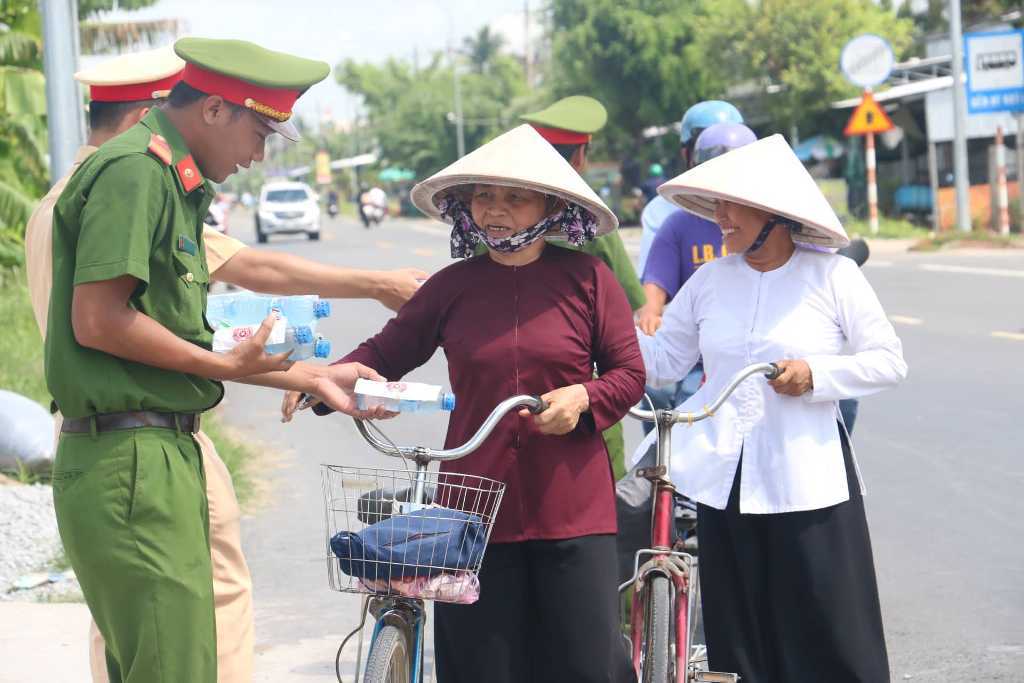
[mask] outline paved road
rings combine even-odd
[[[865,269],[903,339],[911,376],[902,388],[864,401],[854,440],[869,489],[868,505],[894,679],[921,681],[983,680],[1024,681],[1024,507],[1020,502],[1024,479],[1024,400],[1024,255],[996,253],[903,254],[878,249]],[[262,389],[232,385],[224,408],[230,422],[261,440],[269,453],[261,474],[269,483],[266,504],[243,523],[244,542],[255,580],[259,681],[332,681],[336,645],[352,625],[359,599],[327,590],[319,463],[382,464],[362,443],[349,420],[302,415],[289,425],[278,424],[278,394]],[[371,231],[340,219],[326,226],[323,241],[314,244],[298,238],[274,238],[269,247],[339,264],[372,268],[416,265],[432,272],[449,263],[446,233],[425,222],[395,220]],[[383,325],[390,315],[374,302],[339,303],[325,327],[338,353],[349,350]],[[389,433],[397,443],[440,443],[445,424],[438,418],[411,416],[388,424]],[[416,376],[417,380],[447,384],[445,361],[439,353]],[[245,214],[235,213],[232,231],[245,240],[251,239]],[[637,443],[640,431],[630,424],[627,441]],[[635,251],[635,236],[627,234],[627,245]]]

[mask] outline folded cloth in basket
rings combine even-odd
[[[396,594],[406,597],[461,604],[473,604],[479,599],[480,591],[479,581],[475,573],[466,570],[454,573],[444,573],[431,577],[416,577],[384,581],[360,580],[361,587],[371,592],[391,595]]]
[[[426,508],[403,515],[396,515],[365,528],[359,532],[339,532],[331,539],[330,547],[338,558],[341,570],[348,575],[364,579],[390,581],[394,579],[418,576],[433,576],[446,571],[467,570],[475,571],[483,555],[486,539],[485,527],[480,517],[460,511],[446,508]]]

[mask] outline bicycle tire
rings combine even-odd
[[[411,682],[412,673],[410,669],[410,647],[406,634],[396,626],[388,624],[382,627],[373,642],[367,658],[367,665],[363,679],[364,683],[407,683]]]
[[[670,669],[672,658],[672,625],[673,617],[671,599],[671,587],[669,578],[655,573],[648,578],[644,599],[645,622],[643,652],[642,683],[670,683]]]

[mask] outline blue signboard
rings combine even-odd
[[[1024,112],[1024,30],[981,33],[969,33],[964,35],[964,68],[967,75],[967,85],[966,92],[968,112],[972,114],[1006,112]]]

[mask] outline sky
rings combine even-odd
[[[153,6],[134,12],[116,11],[100,16],[99,20],[145,20],[175,18],[185,21],[189,35],[244,39],[275,49],[325,61],[333,67],[348,57],[360,61],[382,62],[391,57],[411,59],[417,51],[422,61],[450,43],[460,46],[463,39],[486,24],[506,37],[506,47],[511,52],[522,54],[524,41],[524,6],[529,2],[531,13],[540,9],[541,0],[161,0]],[[333,75],[311,89],[297,102],[296,112],[310,123],[328,114],[335,119],[350,120],[358,104],[334,79]],[[83,58],[83,66],[95,63],[95,58]],[[535,24],[530,31],[535,37],[540,33]]]

